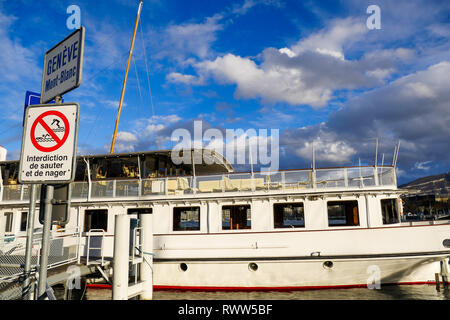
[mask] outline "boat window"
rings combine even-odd
[[[78,160],[77,158],[76,168],[75,181],[88,181],[88,174],[86,162],[81,158],[79,158]]]
[[[396,203],[396,199],[383,199],[385,200],[381,200],[381,206],[382,212],[383,224],[390,224],[399,223],[399,216],[397,210]]]
[[[108,210],[106,209],[100,209],[98,210],[85,210],[85,218],[84,231],[87,232],[90,230],[95,229],[102,229],[106,232],[107,231],[108,215]]]
[[[9,163],[1,164],[1,172],[3,183],[3,185],[13,185],[18,184],[18,176],[19,162],[11,162]]]
[[[329,226],[359,226],[359,222],[358,201],[335,201],[333,202],[328,202],[327,206],[328,208],[328,216]]]
[[[138,178],[139,176],[138,162],[137,157],[125,157],[103,158],[96,158],[92,159],[92,175],[93,180],[99,180],[119,178]]]
[[[151,156],[145,156],[144,164],[143,168],[143,177],[146,178],[155,178],[157,177],[158,169],[158,163],[156,158]]]
[[[234,205],[230,206],[222,206],[222,230],[251,229],[251,210],[250,205]]]
[[[127,214],[131,215],[134,214],[140,215],[141,214],[152,214],[152,208],[132,208],[127,210]]]
[[[200,207],[175,207],[173,210],[173,231],[191,231],[200,230]]]
[[[26,231],[27,227],[27,222],[28,212],[22,212],[21,214],[21,218],[20,231]]]
[[[274,228],[300,228],[305,227],[304,212],[304,207],[303,203],[285,203],[281,204],[274,204]]]
[[[11,212],[6,212],[5,214],[4,212],[5,220],[5,232],[7,233],[11,233],[13,228],[13,213]]]

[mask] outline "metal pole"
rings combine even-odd
[[[52,220],[52,201],[54,193],[54,186],[50,185],[46,185],[45,211],[44,212],[44,222],[42,240],[42,244],[39,273],[39,277],[38,298],[40,298],[46,291],[48,258],[50,246],[50,235]]]
[[[123,84],[121,96],[120,100],[118,113],[115,126],[115,129],[112,142],[110,153],[113,154],[115,145],[118,128],[122,107],[125,92],[128,75],[131,60],[135,41],[135,38],[137,30],[141,12],[143,4],[143,0],[140,1],[140,2],[134,30],[132,41],[127,64],[124,82]]]
[[[399,140],[396,150],[396,152],[394,166],[395,168],[397,165],[398,156],[399,152],[400,144],[400,140]]]
[[[376,140],[376,148],[375,163],[375,167],[377,167],[378,163],[378,151],[379,141],[377,137]]]
[[[142,230],[142,252],[143,260],[140,267],[140,278],[143,283],[143,289],[140,298],[143,300],[152,300],[153,296],[153,230],[153,214],[142,214],[140,215]]]
[[[29,211],[27,218],[27,233],[26,248],[24,270],[24,279],[22,291],[22,300],[31,300],[31,288],[30,283],[31,263],[33,242],[34,224],[37,193],[37,185],[33,184],[31,187]]]

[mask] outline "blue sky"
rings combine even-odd
[[[395,144],[400,140],[399,181],[405,182],[421,176],[449,171],[450,112],[450,3],[440,1],[317,1],[257,0],[223,1],[154,1],[146,0],[142,11],[119,130],[116,153],[171,148],[170,135],[177,127],[192,130],[193,120],[203,120],[203,128],[234,129],[280,129],[280,164],[283,169],[310,167],[312,141],[316,146],[317,166],[356,165],[359,159],[365,164],[374,164],[375,138],[380,138],[380,157],[384,152],[386,164],[391,162]],[[0,144],[8,149],[8,159],[19,159],[22,130],[23,104],[26,90],[40,91],[44,53],[73,31],[66,29],[67,7],[75,3],[81,10],[81,24],[86,27],[85,59],[82,86],[64,96],[65,101],[77,101],[81,108],[78,152],[82,154],[108,153],[114,126],[138,2],[133,0],[57,1],[0,0]],[[378,5],[381,10],[381,30],[369,30],[366,25],[368,5]],[[146,63],[149,71],[148,83]]]

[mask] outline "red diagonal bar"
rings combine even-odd
[[[39,119],[39,122],[44,129],[48,132],[58,145],[61,143],[61,139],[55,134],[51,128],[47,125],[43,119]]]

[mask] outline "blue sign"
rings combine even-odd
[[[24,108],[24,113],[23,124],[24,126],[25,116],[25,112],[27,107],[31,105],[40,105],[41,95],[42,94],[29,91],[26,91],[25,103]],[[55,102],[55,101],[51,101],[50,104],[56,103]],[[62,101],[63,102],[64,102],[63,98]]]
[[[40,103],[40,93],[30,92],[32,91],[27,91],[26,93],[25,104],[25,108],[31,105],[39,105]]]

